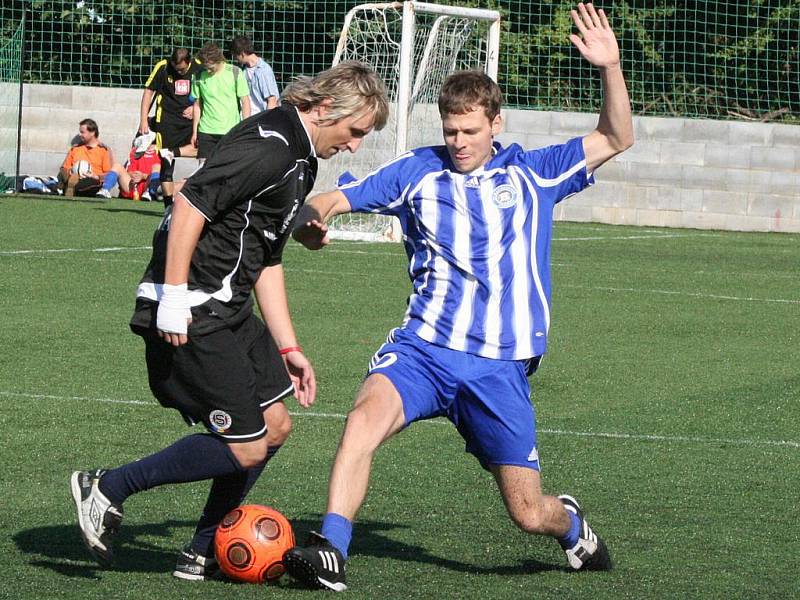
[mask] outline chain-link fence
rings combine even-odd
[[[22,62],[22,49],[25,24],[20,20],[17,24],[17,29],[0,40],[0,189],[6,189],[14,186],[7,181],[6,177],[15,176],[17,172],[18,154],[19,148],[18,144],[20,108],[20,82]]]
[[[24,1],[4,0],[0,9],[0,31],[4,46],[12,39],[26,10],[30,18],[26,40],[26,82],[140,88],[154,63],[176,46],[186,46],[196,52],[205,42],[214,41],[225,47],[236,34],[252,37],[258,52],[270,61],[282,86],[297,75],[313,73],[330,65],[344,14],[357,3],[334,0],[283,1],[233,0],[79,0]],[[700,1],[678,0],[617,0],[596,3],[608,13],[621,45],[635,114],[800,122],[800,0]],[[597,77],[571,46],[567,37],[573,26],[568,12],[575,0],[452,0],[449,4],[499,9],[503,16],[499,78],[509,106],[544,110],[597,111],[600,96]]]

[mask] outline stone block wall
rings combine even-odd
[[[556,219],[637,225],[754,231],[800,232],[800,126],[765,123],[668,118],[635,117],[636,143],[632,148],[596,171],[596,185],[558,205]],[[36,175],[55,175],[81,119],[91,117],[98,122],[102,140],[112,147],[118,159],[125,160],[137,125],[141,90],[38,85],[24,85],[21,172]],[[561,142],[587,133],[596,127],[597,115],[580,113],[554,113],[512,109],[504,111],[505,129],[498,139],[504,144],[517,142],[527,149]],[[179,159],[176,164],[176,177],[190,173],[197,166],[194,159]]]

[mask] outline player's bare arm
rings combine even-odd
[[[191,316],[187,295],[187,288],[191,258],[195,249],[205,224],[204,216],[188,202],[183,195],[177,195],[173,206],[168,239],[165,269],[164,291],[159,304],[157,322],[160,337],[175,347],[188,343],[187,329]]]
[[[580,35],[571,34],[569,38],[585,59],[599,69],[604,93],[604,97],[597,128],[584,138],[583,142],[587,165],[587,171],[592,171],[608,160],[631,146],[634,140],[630,101],[620,63],[619,45],[603,10],[596,10],[591,3],[586,4],[580,3],[576,10],[571,10],[571,16]]]
[[[284,273],[282,264],[264,268],[254,286],[254,293],[262,315],[270,333],[281,351],[286,367],[295,390],[295,396],[301,406],[308,407],[314,403],[316,392],[315,374],[311,365],[300,348],[291,319],[285,287]]]
[[[339,189],[326,193],[320,194],[307,201],[301,209],[296,220],[296,225],[292,234],[295,240],[312,250],[318,250],[329,243],[327,222],[334,217],[351,211],[351,207],[345,195]]]
[[[197,145],[197,140],[199,124],[202,112],[202,100],[199,98],[197,98],[192,107],[192,111],[193,131],[191,140],[191,144],[196,147]]]
[[[149,132],[148,116],[155,92],[149,88],[145,88],[143,92],[140,107],[140,120],[138,129],[138,133],[145,134]]]

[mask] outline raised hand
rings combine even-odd
[[[579,2],[577,10],[570,10],[573,21],[581,35],[571,34],[570,39],[585,59],[597,67],[606,67],[618,65],[620,61],[619,47],[616,38],[602,9],[596,11],[592,3],[584,4]]]

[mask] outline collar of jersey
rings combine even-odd
[[[307,136],[311,150],[312,157],[317,157],[314,145],[313,144],[312,139],[309,133],[303,120],[300,116],[300,112],[296,106],[292,105],[292,106],[296,112],[298,118]]]

